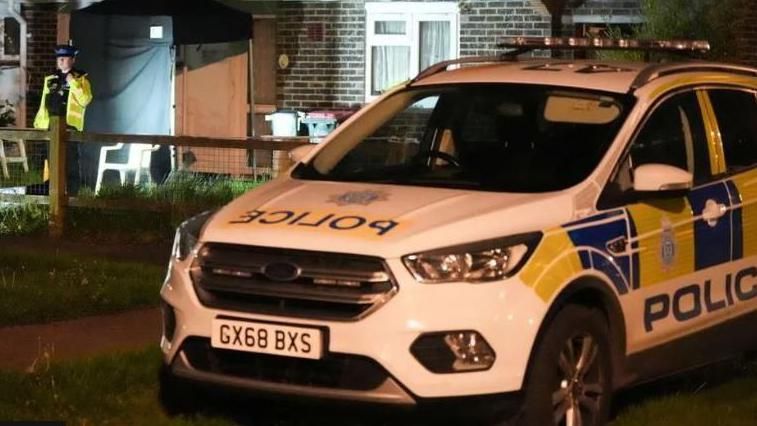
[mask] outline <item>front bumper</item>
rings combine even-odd
[[[251,354],[212,348],[208,339],[190,338],[185,341],[171,365],[171,373],[180,378],[222,387],[238,389],[251,393],[260,393],[272,396],[280,396],[340,400],[397,405],[415,405],[415,399],[392,377],[372,360],[343,356],[339,359],[332,354],[324,360],[305,360],[267,355]]]
[[[275,395],[284,395],[402,405],[415,405],[419,400],[511,393],[521,389],[533,342],[547,306],[530,289],[514,279],[504,282],[481,284],[454,284],[422,285],[415,282],[397,258],[386,261],[399,284],[399,291],[385,306],[357,321],[331,321],[297,318],[290,318],[213,309],[203,306],[196,296],[188,273],[189,261],[172,263],[160,296],[175,310],[176,331],[170,340],[164,336],[161,342],[165,363],[170,364],[175,375],[191,380]],[[383,379],[372,382],[372,387],[346,386],[342,383],[314,382],[255,374],[199,362],[187,348],[199,341],[206,341],[208,353],[215,351],[227,356],[229,351],[210,348],[209,342],[212,320],[219,316],[232,317],[250,321],[264,321],[328,328],[326,357],[347,357],[348,365],[351,359],[366,359],[376,364],[383,373]],[[453,330],[475,330],[485,337],[497,355],[494,365],[485,371],[445,374],[436,374],[426,369],[410,352],[411,344],[422,334]],[[269,355],[244,354],[253,358],[240,364],[250,364]],[[325,376],[344,373],[326,371]],[[285,365],[272,368],[286,370]],[[294,363],[306,361],[295,359]]]

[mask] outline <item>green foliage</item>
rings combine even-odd
[[[129,262],[121,262],[92,258],[84,258],[48,252],[36,253],[5,250],[0,251],[0,325],[17,325],[27,323],[38,323],[130,309],[136,307],[157,305],[160,285],[165,274],[165,267]]]
[[[745,0],[642,0],[642,12],[645,22],[634,28],[630,38],[639,39],[704,40],[710,41],[711,51],[704,55],[704,59],[724,61],[737,57],[736,34],[734,23],[745,8]],[[644,59],[643,54],[636,52],[602,51],[600,57],[604,59],[629,60],[637,61]],[[650,58],[654,60],[662,60],[681,59],[680,55],[655,53]],[[607,35],[613,38],[626,38],[616,29],[610,29]]]
[[[25,186],[39,184],[43,184],[43,170],[40,168],[36,168],[33,164],[29,164],[29,171],[25,172],[21,163],[9,163],[8,166],[10,178],[0,180],[0,186],[5,187]],[[6,143],[6,150],[8,150],[10,143]]]
[[[141,243],[170,240],[176,227],[183,221],[197,213],[224,205],[245,192],[262,184],[264,182],[214,175],[182,172],[174,172],[162,185],[147,185],[103,186],[98,194],[89,189],[82,189],[78,195],[78,199],[96,203],[91,207],[69,209],[67,235],[74,237],[97,241],[118,241],[128,243]]]
[[[0,236],[20,235],[37,234],[45,231],[48,223],[48,206],[46,205],[31,203],[23,203],[23,204],[4,206],[0,207]]]
[[[159,185],[144,185],[104,186],[96,196],[92,190],[84,189],[79,194],[79,198],[84,199],[113,200],[136,200],[149,202],[156,208],[171,206],[178,208],[183,206],[194,207],[200,206],[205,209],[221,206],[247,191],[265,182],[245,179],[240,179],[222,175],[201,174],[181,171],[173,172],[164,183]]]
[[[639,38],[679,39],[691,39],[708,40],[711,45],[711,51],[708,55],[708,59],[720,60],[734,57],[736,53],[734,41],[736,37],[734,23],[738,19],[740,11],[746,10],[744,6],[744,0],[643,0],[642,7],[646,22],[640,27]]]
[[[66,217],[66,236],[98,241],[111,241],[127,243],[143,243],[171,239],[176,226],[189,217],[206,210],[222,206],[247,191],[265,182],[223,176],[182,172],[174,172],[163,185],[146,185],[104,186],[98,194],[88,188],[81,188],[77,198],[94,205],[86,207],[69,207]],[[45,231],[48,223],[48,206],[27,202],[19,204],[0,205],[0,236],[37,234]]]

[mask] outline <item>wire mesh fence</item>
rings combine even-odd
[[[33,139],[49,139],[53,132],[0,130],[3,151],[0,184],[0,236],[44,231],[55,215],[54,196],[58,180],[64,185],[65,228],[67,233],[107,238],[109,234],[123,234],[138,239],[148,238],[153,234],[165,236],[182,220],[195,213],[220,206],[247,191],[277,176],[290,166],[287,151],[310,142],[307,138],[216,139],[212,138],[101,134],[68,132],[65,137],[65,159],[50,158],[53,141]],[[50,179],[52,173],[57,173],[58,179]],[[64,165],[61,171],[56,166]]]
[[[19,139],[0,139],[0,188],[16,188],[16,193],[24,193],[21,188],[28,188],[33,192],[42,190],[41,186],[45,179],[45,161],[47,157],[48,147],[48,141],[35,141]]]

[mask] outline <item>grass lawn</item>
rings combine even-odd
[[[380,415],[356,415],[348,410],[310,406],[288,407],[284,404],[248,402],[244,404],[233,403],[236,410],[214,408],[192,418],[180,417],[169,418],[162,411],[157,401],[157,377],[160,355],[156,346],[140,351],[99,357],[91,360],[54,364],[47,371],[31,374],[0,372],[0,419],[21,420],[64,420],[71,425],[96,425],[105,424],[128,425],[229,425],[239,423],[260,426],[315,426],[418,425],[417,421],[407,422],[407,416],[399,415],[389,422]],[[707,386],[699,390],[682,387],[667,396],[651,393],[645,394],[643,400],[622,410],[611,426],[645,426],[666,425],[709,426],[717,425],[728,426],[754,425],[757,414],[757,366],[750,365],[741,369],[740,377],[731,377],[722,384]]]
[[[612,426],[680,425],[695,426],[754,426],[757,422],[757,377],[736,379],[712,389],[695,393],[686,393],[650,399],[641,405],[633,407],[619,416]]]
[[[0,372],[0,420],[63,420],[69,425],[229,425],[234,424],[227,420],[202,417],[190,420],[179,417],[172,419],[163,414],[157,402],[157,391],[156,380],[160,356],[156,347],[144,351],[99,357],[94,360],[55,364],[46,372],[30,374]]]
[[[618,396],[630,396],[630,400],[641,399],[626,405],[611,426],[673,425],[702,426],[753,426],[757,424],[757,360],[752,360],[709,367],[698,372],[632,389]]]
[[[119,311],[144,306],[157,306],[159,299],[159,289],[165,274],[165,267],[161,266],[67,255],[63,254],[15,252],[0,251],[0,325],[16,325],[82,317],[88,315]]]

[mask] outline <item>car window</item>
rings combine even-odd
[[[710,176],[710,166],[706,135],[701,112],[696,96],[694,92],[687,92],[672,96],[657,107],[645,123],[632,144],[630,152],[633,168],[646,164],[654,163],[671,165],[689,171],[694,176],[695,180],[704,180]]]
[[[645,120],[629,148],[629,152],[623,159],[608,187],[602,203],[608,202],[614,205],[616,199],[629,191],[633,188],[633,169],[641,165],[654,163],[671,165],[688,171],[693,174],[695,182],[703,182],[711,177],[711,173],[706,133],[700,107],[695,92],[690,91],[674,95],[660,103]]]
[[[709,91],[709,95],[718,123],[723,145],[725,159],[728,171],[737,171],[757,164],[757,98],[754,92],[723,89],[714,89]]]
[[[378,105],[365,115],[363,121],[329,142],[310,163],[295,170],[294,178],[371,182],[510,192],[543,192],[561,190],[581,182],[594,170],[609,148],[632,105],[633,98],[618,94],[535,85],[501,84],[470,84],[412,88],[398,93],[383,101],[387,106]]]

